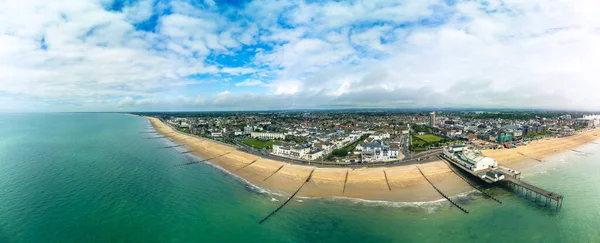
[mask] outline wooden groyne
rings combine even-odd
[[[345,193],[346,185],[348,180],[349,170],[347,170],[345,177],[343,188],[342,194],[343,192],[343,194]]]
[[[417,167],[417,168],[421,174],[432,187],[441,195],[452,204],[458,208],[465,213],[468,214],[469,212],[453,201],[448,197],[431,182],[424,174],[418,166]]]
[[[157,136],[155,137],[148,137],[145,139],[155,139],[160,138],[164,138],[167,136]]]
[[[262,158],[257,158],[259,159],[256,159],[245,165],[235,170],[238,171],[247,167],[251,165],[257,161],[261,159]]]
[[[173,167],[184,166],[189,165],[196,164],[212,160],[213,159],[215,159],[226,155],[232,152],[228,152],[211,158],[210,158],[198,161],[191,162],[182,164],[174,165],[173,166]]]
[[[539,162],[544,162],[540,159],[534,158],[524,154],[520,152],[517,153],[527,158],[535,160]]]
[[[296,196],[303,187],[305,184],[309,182],[315,169],[316,168],[313,168],[306,180],[303,183],[285,202],[272,212],[264,218],[258,222],[261,224],[264,222],[280,210]]]
[[[501,204],[502,204],[502,202],[480,189],[480,187],[473,184],[466,178],[457,171],[456,170],[446,159],[440,156],[440,157],[454,173],[458,176],[464,181],[472,187],[487,197]]]
[[[279,171],[286,165],[284,164],[271,174],[262,181],[265,181],[274,175]]]
[[[184,146],[182,145],[174,145],[172,146],[166,146],[162,148],[174,148]]]
[[[187,151],[181,153],[184,154],[195,152],[195,150],[191,150]]]
[[[384,175],[388,189],[390,190],[388,191],[391,191],[391,187],[388,180],[387,174],[385,170],[386,169],[383,169]]]

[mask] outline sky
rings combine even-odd
[[[591,0],[495,0],[483,1],[439,0],[291,1],[269,0],[254,1],[234,0],[225,1],[209,0],[0,0],[0,111],[175,111],[364,108],[511,108],[600,110],[600,13],[600,2]]]

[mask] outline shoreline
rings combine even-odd
[[[406,203],[417,204],[444,200],[418,172],[417,165],[435,185],[446,194],[452,197],[470,192],[474,189],[452,172],[445,163],[439,160],[421,164],[401,165],[391,167],[367,168],[343,168],[339,167],[327,168],[294,164],[264,158],[240,151],[232,147],[207,139],[179,133],[156,118],[150,117],[143,117],[148,119],[156,132],[168,138],[173,142],[185,146],[194,155],[206,159],[211,159],[206,163],[219,167],[226,172],[236,176],[254,186],[275,194],[290,194],[298,188],[308,176],[311,170],[315,169],[311,181],[304,186],[298,195],[299,198],[343,198],[398,203]],[[496,156],[503,160],[496,160],[503,165],[512,166],[519,163],[522,167],[536,164],[541,162],[517,154],[517,149],[529,147],[531,144],[515,149],[506,149],[494,151],[483,151],[486,155],[491,157]],[[550,153],[543,154],[539,148],[535,151],[521,149],[518,152],[546,158]],[[593,141],[586,137],[573,143],[574,147],[563,147],[562,152]],[[600,130],[596,129],[568,137],[566,139],[583,134],[595,133],[588,136],[599,138]],[[348,175],[346,184],[344,189],[346,174]],[[387,183],[384,175],[387,174]]]

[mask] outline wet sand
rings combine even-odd
[[[211,159],[209,162],[245,179],[255,185],[279,193],[289,194],[295,191],[306,179],[314,168],[312,179],[303,187],[298,196],[313,197],[342,197],[401,202],[421,202],[438,200],[443,198],[427,182],[418,171],[417,166],[421,169],[426,176],[448,196],[471,191],[471,187],[459,177],[442,161],[437,161],[416,165],[406,165],[391,167],[365,168],[319,168],[312,166],[297,165],[263,158],[237,150],[231,146],[222,144],[209,140],[179,133],[156,118],[147,117],[157,132],[167,137],[174,142],[183,145],[195,155],[205,159]],[[519,148],[521,149],[485,151],[486,155],[497,159],[502,164],[510,165],[520,161],[525,165],[532,164],[531,160],[523,160],[523,156],[515,153],[520,152],[534,156],[542,157],[551,154],[546,154],[548,145],[537,145],[533,143],[531,149]],[[575,140],[568,145],[577,147],[593,140],[594,134],[578,137],[574,136]],[[562,146],[563,151],[573,147]],[[344,188],[347,173],[347,181]],[[385,173],[388,179],[386,183]]]

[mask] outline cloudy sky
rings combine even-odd
[[[600,110],[600,25],[599,2],[591,0],[499,0],[481,1],[439,0],[290,1],[268,0],[257,1],[177,0],[0,0],[0,111],[122,111],[145,110],[241,110],[369,107],[403,108],[408,107],[546,108]]]

